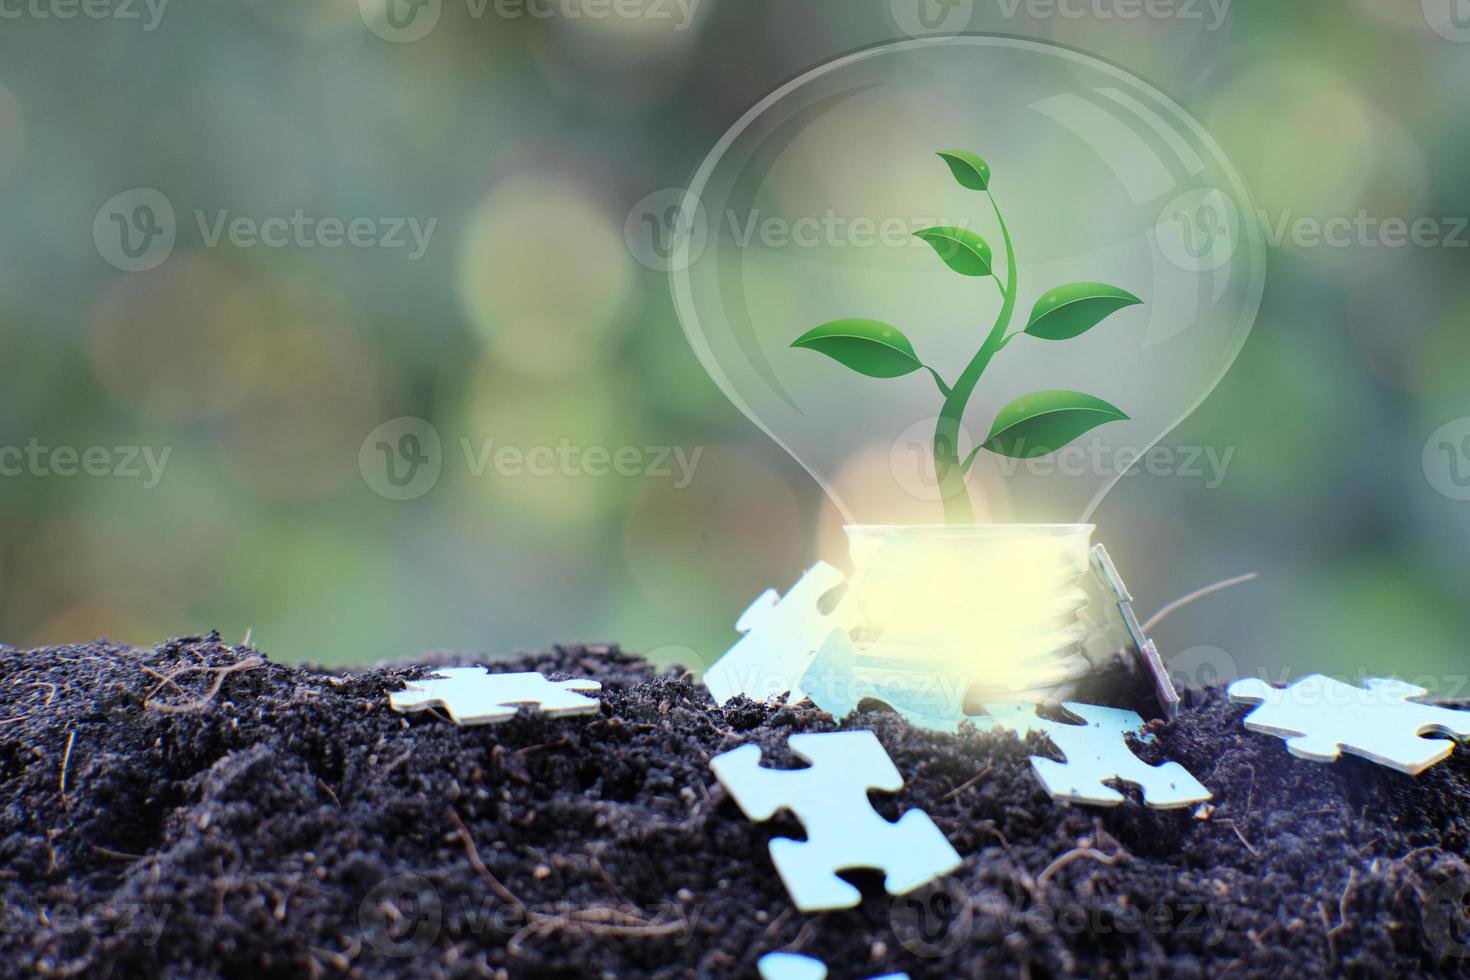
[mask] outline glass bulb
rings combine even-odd
[[[850,523],[1082,522],[1130,466],[1202,401],[1235,358],[1255,318],[1264,280],[1264,243],[1247,190],[1216,144],[1180,106],[1136,75],[1075,50],[1034,40],[968,35],[885,44],[832,61],[782,87],[741,117],[703,162],[680,207],[670,271],[679,319],[702,364],[730,400],[813,473]],[[792,345],[834,320],[867,323],[856,340],[842,329]],[[1097,323],[1072,336],[1080,323],[1105,310]],[[986,346],[984,370],[966,379]]]

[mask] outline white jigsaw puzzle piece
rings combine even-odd
[[[969,676],[942,665],[904,664],[898,667],[885,664],[873,667],[872,660],[881,660],[882,648],[871,659],[859,652],[847,630],[838,628],[832,630],[818,649],[801,681],[801,687],[818,707],[839,719],[847,717],[864,698],[872,698],[886,703],[911,724],[935,731],[955,733],[962,721],[971,720],[964,712],[964,702]]]
[[[826,980],[828,971],[824,963],[801,955],[786,953],[773,953],[762,956],[757,963],[762,980]]]
[[[409,682],[403,691],[389,693],[390,708],[399,712],[418,711],[433,707],[443,708],[457,725],[476,725],[500,722],[514,717],[520,705],[533,705],[549,717],[592,713],[598,711],[599,701],[576,693],[601,691],[601,683],[588,679],[553,681],[538,672],[491,673],[484,667],[443,668],[428,678]]]
[[[839,877],[837,871],[868,868],[884,871],[886,892],[895,895],[907,893],[962,865],[961,858],[926,813],[910,809],[896,822],[889,822],[874,810],[867,797],[868,790],[899,791],[903,785],[902,778],[872,731],[797,734],[790,737],[789,747],[810,766],[797,771],[762,768],[760,747],[748,744],[711,759],[711,769],[748,818],[763,822],[783,808],[792,811],[803,826],[808,840],[773,839],[768,848],[778,872],[799,911],[812,911],[855,907],[861,899],[860,891]]]
[[[1070,724],[1038,717],[1034,702],[1014,702],[984,705],[990,716],[972,719],[981,730],[1005,728],[1022,735],[1034,731],[1045,735],[1067,760],[1061,762],[1033,755],[1033,768],[1046,790],[1055,799],[1104,806],[1118,805],[1127,798],[1105,782],[1113,779],[1140,786],[1146,805],[1160,809],[1178,808],[1210,800],[1213,794],[1179,763],[1169,762],[1155,766],[1141,760],[1129,749],[1125,736],[1142,731],[1144,720],[1133,711],[1065,701],[1064,709],[1084,724]]]
[[[1454,740],[1422,737],[1433,733],[1459,739],[1470,738],[1470,712],[1414,702],[1428,694],[1426,689],[1392,678],[1369,678],[1361,688],[1316,673],[1300,679],[1285,688],[1277,688],[1256,677],[1238,680],[1227,689],[1232,702],[1260,705],[1243,719],[1247,730],[1283,738],[1289,751],[1296,757],[1320,763],[1335,762],[1343,751],[1414,776],[1453,753]]]
[[[847,581],[843,573],[825,562],[817,562],[782,598],[774,589],[766,591],[749,606],[737,621],[737,630],[744,634],[703,676],[704,683],[719,706],[741,693],[755,701],[767,700],[789,691],[791,704],[804,699],[799,684],[821,644],[846,615],[846,596],[831,612],[821,612],[819,599]]]
[[[828,973],[827,967],[821,961],[797,954],[785,953],[773,953],[762,956],[758,962],[758,967],[762,980],[826,980]],[[872,980],[909,980],[908,974],[898,973],[872,978]]]

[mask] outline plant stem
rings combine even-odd
[[[965,484],[965,468],[959,460],[959,436],[966,407],[979,381],[995,355],[1009,341],[1006,332],[1014,312],[1017,293],[1017,264],[1012,241],[994,195],[989,195],[1003,239],[1007,260],[1007,279],[1002,291],[1003,301],[1001,310],[985,341],[952,387],[945,400],[936,428],[933,447],[934,462],[947,522],[952,524],[973,523],[973,510]]]

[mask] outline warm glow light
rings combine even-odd
[[[856,611],[853,635],[858,651],[855,680],[876,686],[925,682],[944,677],[960,679],[972,698],[992,701],[1043,695],[1089,670],[1086,578],[1093,525],[1013,525],[937,526],[852,526],[847,529],[855,572],[851,588]]]

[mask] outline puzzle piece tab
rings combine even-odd
[[[760,702],[789,691],[792,704],[805,698],[798,685],[821,644],[845,616],[845,600],[826,613],[818,604],[822,597],[846,582],[844,574],[829,564],[818,562],[782,597],[774,590],[767,590],[752,603],[737,621],[737,630],[745,635],[703,675],[704,684],[720,706],[740,693]]]
[[[1179,763],[1169,762],[1155,766],[1141,761],[1127,746],[1126,735],[1139,733],[1145,724],[1137,712],[1065,701],[1063,708],[1085,724],[1068,724],[1038,717],[1034,702],[1012,702],[985,706],[989,717],[973,718],[978,729],[1006,728],[1022,735],[1034,731],[1045,735],[1066,758],[1066,763],[1035,756],[1031,759],[1036,775],[1054,799],[1098,805],[1116,805],[1125,801],[1124,795],[1104,783],[1114,779],[1140,786],[1147,806],[1160,809],[1177,808],[1210,800],[1213,794]]]
[[[777,770],[761,767],[761,749],[748,744],[710,760],[715,775],[750,820],[765,821],[783,808],[793,812],[805,829],[807,841],[776,838],[770,842],[770,855],[797,908],[805,912],[857,906],[861,897],[859,890],[837,876],[838,871],[869,868],[883,871],[888,894],[904,894],[958,867],[963,861],[924,812],[912,809],[893,824],[874,811],[867,797],[868,790],[899,791],[904,781],[872,731],[797,734],[790,737],[789,747],[810,766],[800,770]]]
[[[1247,730],[1281,737],[1293,756],[1315,762],[1333,762],[1344,751],[1414,776],[1452,754],[1454,741],[1422,737],[1432,733],[1461,739],[1470,738],[1470,712],[1413,702],[1429,694],[1426,689],[1393,678],[1369,678],[1361,688],[1318,674],[1301,678],[1286,688],[1277,688],[1256,677],[1238,680],[1227,689],[1231,701],[1260,705],[1243,718]]]
[[[535,705],[542,713],[552,716],[596,713],[600,702],[575,692],[594,692],[602,689],[599,682],[587,679],[553,681],[537,672],[491,673],[484,667],[443,668],[430,677],[409,683],[403,691],[389,693],[390,708],[399,712],[418,711],[433,707],[443,708],[457,725],[475,725],[499,722],[515,717],[519,705]]]
[[[796,954],[784,953],[771,953],[761,957],[757,964],[762,980],[826,980],[828,971],[824,963],[815,959]],[[909,980],[908,975],[903,973],[872,978],[872,980]]]

